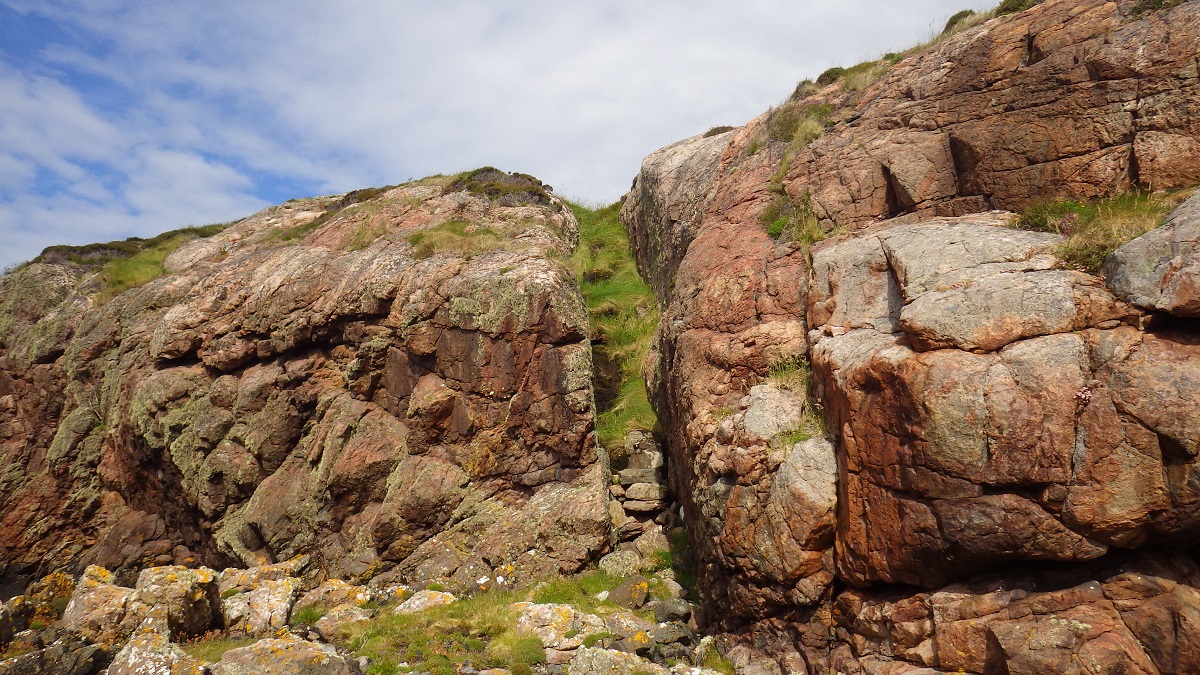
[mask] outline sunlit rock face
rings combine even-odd
[[[670,479],[699,559],[704,623],[745,637],[788,669],[853,673],[958,672],[1180,672],[1197,667],[1173,640],[1199,641],[1196,563],[1186,550],[1200,541],[1197,449],[1200,442],[1200,333],[1196,329],[1195,199],[1178,208],[1161,228],[1123,247],[1096,277],[1059,260],[1060,235],[1012,230],[1013,212],[1046,198],[1090,199],[1140,188],[1190,188],[1200,183],[1197,51],[1200,46],[1200,5],[1188,2],[1157,11],[1143,3],[1049,1],[1022,12],[983,23],[902,57],[872,84],[800,87],[790,100],[737,130],[677,143],[647,157],[622,212],[642,274],[657,287],[664,316],[646,372],[668,444]],[[828,454],[797,446],[804,411],[820,407]],[[779,134],[784,113],[820,121],[807,143]],[[810,367],[811,391],[777,390],[781,372]],[[781,203],[808,229],[772,236]],[[810,247],[804,240],[815,223],[829,238]],[[1169,639],[1152,625],[1184,626]]]
[[[150,564],[262,564],[312,553],[334,577],[363,577],[391,570],[398,576],[455,579],[502,567],[511,578],[574,571],[608,548],[607,461],[595,443],[587,319],[576,281],[558,260],[570,255],[578,239],[575,217],[535,179],[492,171],[458,179],[431,179],[394,188],[288,202],[242,220],[215,236],[186,243],[165,260],[166,275],[103,302],[103,280],[69,263],[32,265],[0,278],[0,445],[4,488],[0,493],[0,569],[12,576],[41,567],[106,566],[123,578]]]

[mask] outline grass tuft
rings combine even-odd
[[[1108,255],[1124,244],[1161,225],[1166,215],[1189,195],[1191,191],[1176,191],[1158,194],[1141,191],[1132,191],[1111,198],[1089,202],[1070,200],[1046,200],[1033,203],[1014,219],[1013,226],[1020,229],[1058,234],[1065,237],[1056,253],[1066,266],[1097,275]]]
[[[804,194],[797,200],[782,192],[781,187],[776,197],[760,215],[759,222],[771,237],[783,242],[796,242],[806,250],[819,241],[823,240],[832,234],[823,229],[812,207],[809,195]]]
[[[324,607],[319,605],[308,605],[292,613],[289,623],[295,625],[315,625],[320,619],[324,617],[328,610]]]
[[[808,359],[800,355],[794,355],[772,364],[768,370],[766,383],[781,389],[787,390],[801,395],[805,401],[804,411],[800,421],[795,427],[782,433],[777,440],[785,446],[790,446],[823,434],[825,429],[823,410],[815,389],[815,382]]]
[[[642,365],[658,325],[659,315],[653,294],[638,274],[626,233],[618,219],[619,203],[596,209],[571,204],[580,228],[580,243],[569,264],[580,281],[581,292],[588,307],[596,378],[597,432],[601,444],[613,453],[621,451],[625,435],[632,430],[652,431],[657,421],[647,395]]]

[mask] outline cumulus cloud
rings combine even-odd
[[[627,188],[643,156],[656,148],[719,124],[741,124],[790,93],[796,82],[837,64],[847,65],[911,45],[934,34],[949,15],[965,6],[982,10],[988,1],[915,0],[901,4],[876,0],[812,0],[800,3],[752,0],[734,5],[714,0],[566,3],[556,0],[421,2],[406,0],[236,2],[232,0],[131,1],[0,0],[0,20],[38,37],[0,48],[0,267],[35,255],[43,246],[152,234],[175,227],[227,220],[289,198],[391,183],[488,164],[537,175],[564,194],[596,202],[614,201]]]

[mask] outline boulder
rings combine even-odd
[[[649,599],[649,581],[645,576],[635,575],[624,580],[608,594],[608,600],[620,606],[632,609],[640,608]]]
[[[323,609],[329,609],[342,605],[351,605],[361,607],[370,601],[370,594],[366,586],[356,586],[338,579],[330,579],[304,594],[296,602],[293,608],[293,612],[297,612],[307,607],[315,607]]]
[[[436,607],[449,605],[457,602],[457,598],[453,594],[441,591],[423,590],[417,592],[399,605],[393,610],[393,614],[410,614],[427,610]]]
[[[206,568],[191,569],[177,566],[148,568],[139,575],[135,588],[135,603],[165,610],[171,636],[183,637],[201,634],[209,630],[219,615],[220,600],[216,573]]]
[[[170,642],[167,637],[159,633],[150,631],[138,631],[115,656],[108,669],[109,675],[147,675],[151,674],[176,675],[203,675],[207,672],[204,663],[187,655],[179,646]]]
[[[1184,317],[1200,317],[1200,193],[1193,196],[1168,216],[1164,225],[1123,245],[1105,260],[1102,271],[1107,284],[1117,296],[1143,309],[1168,313]]]
[[[252,645],[227,651],[211,669],[213,675],[353,675],[356,671],[332,646],[307,641],[290,636],[277,639],[271,638],[260,640]]]
[[[571,659],[573,653],[581,647],[589,636],[607,631],[605,622],[597,616],[581,612],[569,605],[557,604],[518,603],[515,607],[522,611],[515,628],[516,635],[523,637],[537,637],[547,652],[548,663],[559,665],[566,663]]]
[[[287,626],[300,585],[300,580],[290,577],[285,577],[280,579],[264,579],[248,589],[237,587],[228,590],[221,602],[222,612],[226,630],[237,634],[258,635],[271,634]]]
[[[332,643],[344,638],[344,631],[351,626],[369,621],[373,617],[371,612],[353,604],[342,604],[331,609],[322,616],[315,624],[315,629],[324,641]]]
[[[82,575],[64,612],[62,620],[64,627],[78,633],[93,642],[115,648],[123,644],[141,621],[131,609],[136,593],[134,589],[115,586],[112,572],[96,566],[88,566]]]

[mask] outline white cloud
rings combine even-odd
[[[489,164],[536,175],[569,195],[596,201],[617,199],[649,151],[717,124],[740,124],[789,94],[797,81],[837,64],[850,64],[927,39],[961,5],[984,8],[979,0],[917,0],[906,2],[812,0],[800,3],[752,0],[736,4],[707,0],[565,3],[558,0],[434,3],[404,0],[236,2],[232,0],[124,1],[0,0],[0,10],[55,23],[77,39],[49,39],[39,53],[10,55],[22,68],[0,66],[0,266],[29,257],[44,245],[141,234],[244,215],[278,198],[352,189]]]

